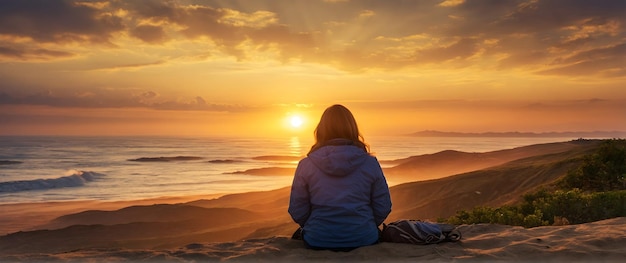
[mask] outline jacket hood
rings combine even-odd
[[[351,145],[349,140],[335,139],[333,144],[324,146],[309,154],[308,158],[312,161],[312,163],[325,173],[332,176],[346,176],[361,166],[366,161],[369,156],[369,154],[357,146]],[[342,144],[341,142],[346,142]]]

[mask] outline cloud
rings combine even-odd
[[[575,119],[581,116],[592,116],[599,113],[608,115],[601,118],[617,120],[626,116],[626,100],[622,98],[613,98],[609,99],[597,98],[589,98],[591,99],[569,100],[510,100],[506,101],[498,100],[416,100],[394,101],[374,101],[352,102],[349,104],[356,108],[365,110],[370,109],[374,109],[377,111],[383,111],[392,110],[406,114],[433,114],[437,112],[452,112],[456,114],[463,114],[467,111],[476,112],[482,112],[488,114],[500,114],[504,115],[525,113],[524,114],[532,113],[538,116],[545,114],[551,115],[561,113],[569,113],[564,115]]]
[[[500,36],[508,34],[538,34],[551,32],[560,34],[551,36],[547,35],[544,37],[559,39],[561,30],[589,19],[614,20],[624,22],[623,11],[626,6],[622,1],[601,0],[591,2],[582,0],[522,1],[507,1],[487,0],[485,1],[468,1],[460,5],[450,8],[452,14],[460,15],[469,19],[464,23],[457,24],[457,28],[452,28],[447,32],[457,35],[475,35],[479,33]]]
[[[34,1],[0,0],[0,37],[10,40],[0,48],[1,57],[22,60],[66,58],[92,51],[76,49],[75,43],[86,43],[100,49],[102,45],[136,52],[147,45],[161,46],[173,50],[194,45],[194,49],[185,50],[187,57],[208,53],[235,57],[240,61],[259,59],[276,59],[283,63],[300,62],[323,64],[354,72],[361,72],[372,69],[393,70],[437,64],[454,68],[475,66],[475,58],[483,59],[481,67],[503,70],[514,68],[521,68],[542,74],[566,75],[607,62],[609,66],[589,72],[606,76],[622,76],[620,70],[614,66],[622,57],[612,58],[597,55],[577,62],[566,62],[585,52],[625,44],[626,5],[623,1],[601,0],[594,1],[576,0],[522,0],[502,1],[498,0],[468,1],[461,0],[389,1],[362,0],[358,1],[327,0],[323,1],[298,0],[286,1],[263,0],[253,1],[218,0],[202,1],[134,1],[124,0],[83,2],[66,0]],[[156,61],[165,61],[174,56],[166,51],[153,55]],[[128,36],[143,41],[138,49],[135,42],[128,41]],[[417,41],[413,36],[425,36]]]
[[[125,29],[121,19],[110,13],[104,13],[89,5],[81,5],[71,1],[56,0],[42,1],[30,1],[9,0],[0,2],[0,34],[13,36],[30,38],[37,42],[73,42],[108,43],[114,33]]]
[[[151,99],[156,97],[159,95],[155,92],[151,91],[147,91],[143,93],[141,93],[140,97],[146,98],[147,99]]]
[[[622,62],[626,61],[626,43],[622,43],[622,44],[606,47],[589,50],[580,52],[570,57],[563,59],[560,63],[574,63],[584,61],[595,60],[602,59],[615,58]]]
[[[292,32],[288,26],[275,23],[273,14],[265,12],[256,12],[251,14],[245,15],[225,9],[218,9],[207,7],[193,7],[185,10],[181,16],[172,22],[185,26],[181,32],[186,36],[190,38],[208,37],[218,45],[224,47],[223,51],[235,56],[241,59],[245,57],[245,51],[238,47],[242,44],[249,41],[252,45],[253,49],[263,48],[267,48],[271,46],[279,47],[278,52],[285,57],[296,57],[304,54],[305,50],[314,46],[313,41],[309,33],[303,32]]]
[[[132,69],[137,69],[154,66],[163,65],[167,63],[166,61],[156,61],[152,62],[136,63],[128,64],[124,64],[112,65],[103,67],[99,67],[90,69],[91,70],[111,70]]]
[[[513,68],[518,67],[531,65],[535,65],[539,64],[545,60],[549,55],[546,51],[529,50],[531,51],[525,51],[517,52],[510,54],[505,58],[501,59],[499,62],[498,68],[503,69]]]
[[[245,12],[229,8],[221,8],[204,5],[184,5],[173,2],[151,1],[138,3],[134,1],[118,1],[114,6],[127,9],[131,15],[140,20],[153,22],[169,26],[169,30],[189,40],[208,39],[223,52],[241,59],[247,59],[245,46],[255,50],[272,50],[279,53],[281,58],[299,57],[314,45],[313,40],[308,32],[293,32],[288,25],[280,24],[276,13],[265,10],[257,10],[250,12]],[[140,26],[132,30],[131,34],[149,43],[160,43],[166,41],[165,30],[162,26]]]
[[[362,18],[363,19],[371,17],[376,15],[376,13],[374,11],[370,10],[364,10],[359,13],[359,18]]]
[[[19,96],[0,91],[0,105],[22,105],[43,106],[69,108],[145,108],[161,110],[190,111],[238,112],[248,111],[251,109],[245,106],[209,103],[200,96],[188,100],[182,99],[175,100],[163,98],[159,99],[160,96],[154,91],[146,91],[138,94],[134,94],[123,91],[101,89],[87,92],[64,93],[47,90],[42,91]]]
[[[446,7],[451,7],[460,5],[464,3],[466,1],[464,0],[446,0],[437,5],[439,6]]]
[[[141,25],[134,28],[130,31],[131,35],[142,40],[143,41],[149,43],[161,43],[166,41],[165,33],[163,28],[159,26],[147,25]]]
[[[416,61],[421,62],[441,62],[453,59],[464,59],[469,57],[475,54],[478,51],[476,39],[464,38],[448,46],[436,47],[419,51],[417,53],[416,57]]]
[[[278,19],[277,20],[276,14],[268,11],[256,11],[250,14],[241,12],[236,10],[228,9],[224,9],[224,13],[219,20],[219,23],[230,25],[238,27],[259,28],[263,28],[277,23]]]
[[[581,76],[585,76],[589,75],[598,74],[602,76],[611,77],[624,76],[626,72],[626,65],[625,67],[622,58],[622,61],[606,58],[603,59],[586,61],[579,62],[569,65],[554,68],[538,72],[539,74],[550,75],[558,75]]]
[[[609,77],[616,75],[624,76],[626,72],[626,64],[624,63],[626,60],[626,42],[618,45],[607,47],[594,49],[580,52],[568,57],[562,58],[558,58],[555,62],[556,67],[539,72],[539,74],[552,75],[565,75],[578,76],[590,74],[602,74]]]
[[[2,57],[10,59],[27,60],[47,60],[57,58],[66,58],[74,56],[74,54],[69,52],[39,48],[34,49],[30,49],[22,47],[18,47],[16,48],[4,46],[0,46],[0,62]]]

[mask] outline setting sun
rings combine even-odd
[[[303,125],[304,121],[302,117],[300,116],[294,115],[296,116],[291,116],[289,122],[290,120],[290,123],[291,127],[295,128],[299,128]]]

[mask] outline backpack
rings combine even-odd
[[[381,242],[407,243],[423,245],[430,244],[434,244],[442,242],[455,242],[461,239],[461,234],[454,225],[434,223],[417,220],[408,220],[404,219],[395,221],[388,224],[383,224],[383,229],[381,233]]]

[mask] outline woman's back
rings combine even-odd
[[[378,227],[390,212],[391,204],[387,185],[378,161],[360,148],[348,144],[349,140],[339,139],[333,141],[342,141],[345,145],[330,145],[322,147],[313,152],[299,163],[292,188],[289,212],[303,228],[304,239],[311,247],[334,248],[359,247],[376,243],[378,239]]]

